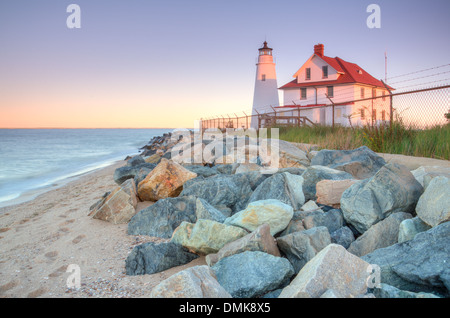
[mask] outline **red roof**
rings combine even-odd
[[[318,57],[322,59],[339,73],[343,73],[339,75],[337,80],[321,81],[316,82],[298,83],[296,79],[279,88],[281,89],[298,88],[303,87],[320,86],[355,83],[364,84],[377,87],[385,88],[383,83],[372,76],[363,69],[356,64],[345,61],[338,57],[332,58],[329,57],[316,55]],[[390,90],[394,90],[395,89],[387,85]]]

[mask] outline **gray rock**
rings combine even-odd
[[[431,180],[425,191],[418,201],[416,208],[417,216],[429,225],[433,227],[439,224],[450,220],[450,179],[443,176],[437,176]]]
[[[401,290],[393,286],[391,286],[387,284],[382,283],[379,288],[374,288],[373,292],[376,298],[441,298],[431,293],[422,293],[424,292],[417,293],[406,291]]]
[[[311,165],[318,165],[327,166],[334,169],[345,171],[353,175],[354,178],[359,179],[365,179],[371,177],[386,164],[385,160],[367,147],[365,146],[352,150],[321,150],[311,159]]]
[[[398,212],[390,215],[390,216],[369,228],[366,232],[350,245],[348,249],[349,252],[357,256],[362,256],[371,253],[377,249],[387,247],[397,243],[398,239],[400,225],[402,221],[413,218],[411,214],[402,212]]]
[[[222,164],[214,166],[217,171],[222,174],[227,174],[231,175],[233,170],[233,165],[231,164]]]
[[[306,264],[290,284],[284,288],[279,298],[318,298],[324,294],[327,290],[333,290],[338,297],[359,297],[367,293],[367,280],[369,276],[368,272],[369,264],[356,256],[348,252],[340,245],[335,244],[331,244],[322,250],[311,260]]]
[[[295,167],[288,167],[286,168],[281,168],[275,173],[282,173],[287,172],[294,175],[298,175],[301,176],[306,170],[306,169]]]
[[[192,223],[196,222],[196,198],[192,196],[187,197],[168,198],[157,201],[156,203],[140,211],[132,218],[128,224],[128,235],[145,235],[163,238],[171,238],[174,230],[184,221]]]
[[[127,161],[127,166],[135,166],[139,165],[144,164],[146,163],[144,159],[139,155],[133,157]]]
[[[395,212],[402,212],[413,213],[418,200],[424,190],[406,167],[395,164],[387,164],[382,168],[371,178],[359,181],[351,186],[342,194],[341,201],[341,208],[346,222],[352,224],[362,234],[373,225]]]
[[[218,282],[235,298],[250,298],[260,296],[284,286],[289,280],[294,273],[292,266],[287,259],[256,251],[247,251],[242,253],[237,254],[224,258],[212,267],[217,277]]]
[[[143,181],[152,170],[153,169],[145,168],[140,168],[135,175],[133,180],[134,180],[136,188],[136,190],[138,186],[141,181]]]
[[[362,257],[366,261],[371,264],[376,264],[380,266],[381,270],[381,283],[385,283],[391,285],[400,289],[415,292],[432,292],[436,294],[442,294],[448,297],[450,288],[450,222],[446,222],[435,227],[425,232],[417,234],[414,239],[403,243],[396,244],[386,248],[379,249]]]
[[[261,297],[262,298],[273,299],[278,298],[282,291],[282,289],[278,289],[273,291],[272,291],[268,293]]]
[[[229,208],[234,212],[242,210],[245,208],[252,192],[250,183],[245,174],[231,175],[226,175],[220,174],[201,180],[193,182],[188,182],[183,185],[183,190],[179,196],[195,196],[203,199],[218,209]]]
[[[136,246],[128,256],[125,263],[126,273],[128,275],[140,275],[157,273],[171,268],[177,266],[186,264],[199,257],[183,247],[177,244],[169,242],[156,243],[154,242],[149,242]]]
[[[184,165],[184,167],[192,172],[196,173],[198,176],[202,176],[206,178],[217,174],[220,173],[216,170],[218,169],[213,169],[206,166],[196,165]]]
[[[295,209],[299,209],[304,203],[305,199],[302,188],[303,179],[301,176],[295,175],[286,172],[284,173],[277,173],[264,180],[255,190],[249,199],[249,203],[252,202],[271,199],[275,199],[291,206]]]
[[[415,218],[403,220],[401,223],[399,228],[398,243],[402,243],[412,239],[420,232],[424,232],[430,229],[431,227],[422,221],[419,217],[415,217]]]
[[[349,228],[345,226],[331,233],[331,241],[332,243],[341,245],[345,248],[347,249],[355,239],[354,235],[350,228]]]
[[[187,299],[198,298],[231,298],[231,296],[217,281],[214,273],[208,266],[204,265],[202,266],[197,266],[189,268],[171,276],[153,288],[150,295],[151,298],[183,298]]]
[[[224,222],[226,218],[225,215],[203,199],[199,198],[197,198],[196,205],[196,215],[197,219],[203,219],[212,220],[217,222],[222,223]]]
[[[305,231],[297,232],[277,238],[277,243],[280,249],[286,256],[293,266],[295,273],[299,272],[307,262],[311,260],[316,254],[331,243],[330,235],[326,227],[317,227]]]
[[[132,166],[127,166],[121,167],[116,169],[113,177],[115,182],[119,185],[120,185],[125,181],[128,179],[131,179],[135,177],[143,167],[147,169],[152,170],[156,167],[156,164],[148,163],[142,163],[144,164],[139,164]]]
[[[323,166],[316,166],[309,166],[302,175],[304,179],[303,184],[303,192],[305,196],[305,201],[312,200],[316,200],[316,185],[319,181],[324,180],[342,180],[353,179],[352,175],[346,172],[338,170]]]
[[[327,228],[330,234],[335,231],[342,227],[344,223],[344,219],[342,213],[339,209],[333,209],[327,212],[313,211],[306,214],[303,219],[303,225],[305,229],[310,229],[316,227],[323,226]]]

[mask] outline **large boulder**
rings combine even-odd
[[[450,252],[450,222],[446,222],[435,227],[425,232],[419,233],[413,239],[403,243],[396,244],[386,248],[379,249],[362,257],[366,261],[371,264],[376,264],[380,266],[381,270],[381,283],[385,283],[391,285],[400,289],[415,292],[431,292],[449,297],[450,295]]]
[[[329,206],[336,206],[340,205],[340,201],[343,193],[346,190],[352,185],[359,181],[357,180],[347,179],[349,180],[325,180],[319,181],[316,185],[316,190],[317,202]]]
[[[352,231],[349,227],[345,226],[344,226],[331,233],[331,242],[335,244],[338,244],[342,246],[347,249],[355,239],[354,235]]]
[[[231,298],[231,296],[217,281],[214,273],[208,266],[204,265],[202,266],[197,266],[189,268],[171,276],[153,288],[150,295],[151,298],[184,298],[188,299],[195,298]]]
[[[267,224],[263,224],[251,233],[239,239],[232,242],[228,243],[221,248],[218,253],[214,254],[210,254],[206,256],[206,261],[209,266],[212,266],[222,259],[229,256],[247,251],[259,251],[267,253],[276,256],[280,256],[280,252],[278,248],[275,240],[270,233],[270,226]]]
[[[303,178],[297,175],[293,175],[287,172],[282,173],[278,173],[266,179],[258,186],[250,197],[249,202],[261,201],[262,200],[275,199],[292,206],[296,210],[300,208],[305,202],[305,197],[302,190]]]
[[[420,219],[419,217],[415,217],[411,219],[406,219],[402,221],[399,227],[398,242],[398,243],[402,243],[408,241],[412,239],[419,233],[424,232],[430,229],[431,227]]]
[[[340,298],[358,297],[366,294],[368,286],[366,282],[369,276],[368,272],[369,264],[356,256],[348,252],[341,245],[331,244],[322,250],[312,259],[305,265],[294,279],[288,286],[284,288],[279,298],[319,298],[328,290],[333,290],[336,296]]]
[[[269,200],[258,201],[248,204],[246,209],[241,211],[226,219],[225,224],[231,225],[243,228],[251,232],[255,230],[260,226],[264,224],[269,224],[271,235],[274,235],[284,230],[292,219],[293,213],[293,208],[290,206],[278,200],[271,199]]]
[[[450,179],[443,176],[437,176],[431,180],[425,191],[418,201],[416,208],[416,212],[419,218],[423,220],[427,224],[433,227],[439,224],[450,220]]]
[[[416,169],[411,171],[411,172],[418,182],[426,189],[429,183],[434,177],[438,176],[442,176],[446,177],[450,179],[450,166],[446,167],[440,166],[420,166],[420,167]]]
[[[156,203],[140,211],[132,218],[128,224],[128,235],[145,235],[170,239],[174,230],[184,221],[193,223],[196,222],[196,198],[192,196],[187,197],[169,198],[157,201]]]
[[[388,164],[383,167],[371,178],[359,181],[346,190],[343,194],[341,200],[341,207],[346,222],[352,224],[360,233],[364,233],[373,225],[395,212],[402,212],[413,213],[418,200],[423,191],[423,187],[419,184],[407,168],[397,164]]]
[[[248,232],[238,227],[226,225],[224,224],[209,220],[199,219],[195,224],[184,222],[174,231],[171,241],[181,245],[196,253],[203,255],[207,255],[212,253],[216,253],[226,244],[236,240],[248,234]]]
[[[245,208],[252,191],[250,182],[246,175],[247,174],[229,175],[219,174],[205,179],[186,183],[180,196],[188,196],[192,195],[203,199],[221,211],[228,208],[235,212],[239,211]]]
[[[307,262],[311,260],[316,254],[331,243],[330,235],[326,227],[317,227],[305,231],[297,232],[277,238],[277,244],[280,249],[286,256],[293,266],[295,273],[299,272]]]
[[[235,298],[250,298],[260,296],[268,292],[282,287],[289,282],[289,280],[294,273],[292,266],[287,259],[271,255],[263,252],[255,251],[245,251],[245,252],[233,255],[222,259],[212,267],[217,277],[218,282]]]
[[[128,256],[125,263],[126,273],[128,275],[140,275],[157,273],[171,268],[177,266],[186,264],[199,257],[195,254],[191,253],[185,248],[180,245],[170,242],[163,242],[159,243],[149,242],[136,246]]]
[[[344,180],[353,179],[352,175],[346,172],[338,170],[323,166],[309,166],[306,170],[302,175],[304,180],[302,186],[306,201],[311,200],[317,200],[316,191],[316,187],[317,183],[323,180]]]
[[[388,247],[397,243],[398,239],[400,225],[402,221],[413,218],[411,214],[402,212],[393,213],[393,214],[369,228],[366,232],[355,240],[348,249],[349,252],[360,257],[370,253],[380,248]]]
[[[110,222],[114,224],[119,224],[128,223],[132,217],[137,213],[135,209],[137,202],[135,197],[133,197],[125,191],[120,187],[117,187],[115,190],[108,194],[103,198],[97,204],[93,206],[89,214],[92,218]]]
[[[142,163],[144,164],[139,164],[132,166],[127,166],[121,167],[116,169],[113,176],[115,182],[119,185],[120,185],[125,181],[128,179],[133,179],[139,172],[142,168],[146,169],[149,171],[153,170],[156,166],[156,164],[148,163]]]
[[[138,155],[135,156],[131,158],[127,161],[127,166],[137,166],[143,164],[147,163],[146,162],[142,156]]]
[[[311,165],[320,165],[347,172],[357,179],[365,179],[371,177],[386,164],[385,160],[366,146],[361,147],[353,150],[321,150],[311,159]]]
[[[303,225],[305,229],[311,229],[315,227],[323,226],[327,228],[330,234],[343,226],[344,222],[343,216],[341,210],[337,209],[332,209],[327,212],[317,211],[313,211],[304,213],[304,217],[302,219]]]
[[[197,174],[190,171],[181,166],[181,165],[169,160],[163,158],[159,164],[146,176],[144,180],[139,183],[138,188],[138,196],[143,201],[155,201],[171,197],[175,197],[179,195],[182,189],[183,184],[188,180],[197,177]]]

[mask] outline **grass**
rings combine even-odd
[[[374,151],[380,153],[401,154],[410,156],[425,157],[448,160],[450,159],[450,124],[423,129],[420,130],[409,127],[400,122],[394,122],[392,127],[384,126],[347,127],[337,127],[333,128],[329,126],[299,127],[279,127],[279,131],[280,139],[292,142],[314,144],[318,145],[320,149],[334,149],[343,150],[354,149],[365,145]]]

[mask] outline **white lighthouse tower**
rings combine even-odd
[[[268,47],[267,42],[265,41],[262,48],[259,49],[259,54],[257,66],[252,113],[251,128],[258,129],[259,124],[257,115],[268,112],[273,112],[270,107],[270,106],[274,107],[279,106],[279,100],[275,66],[272,53],[273,49]]]

